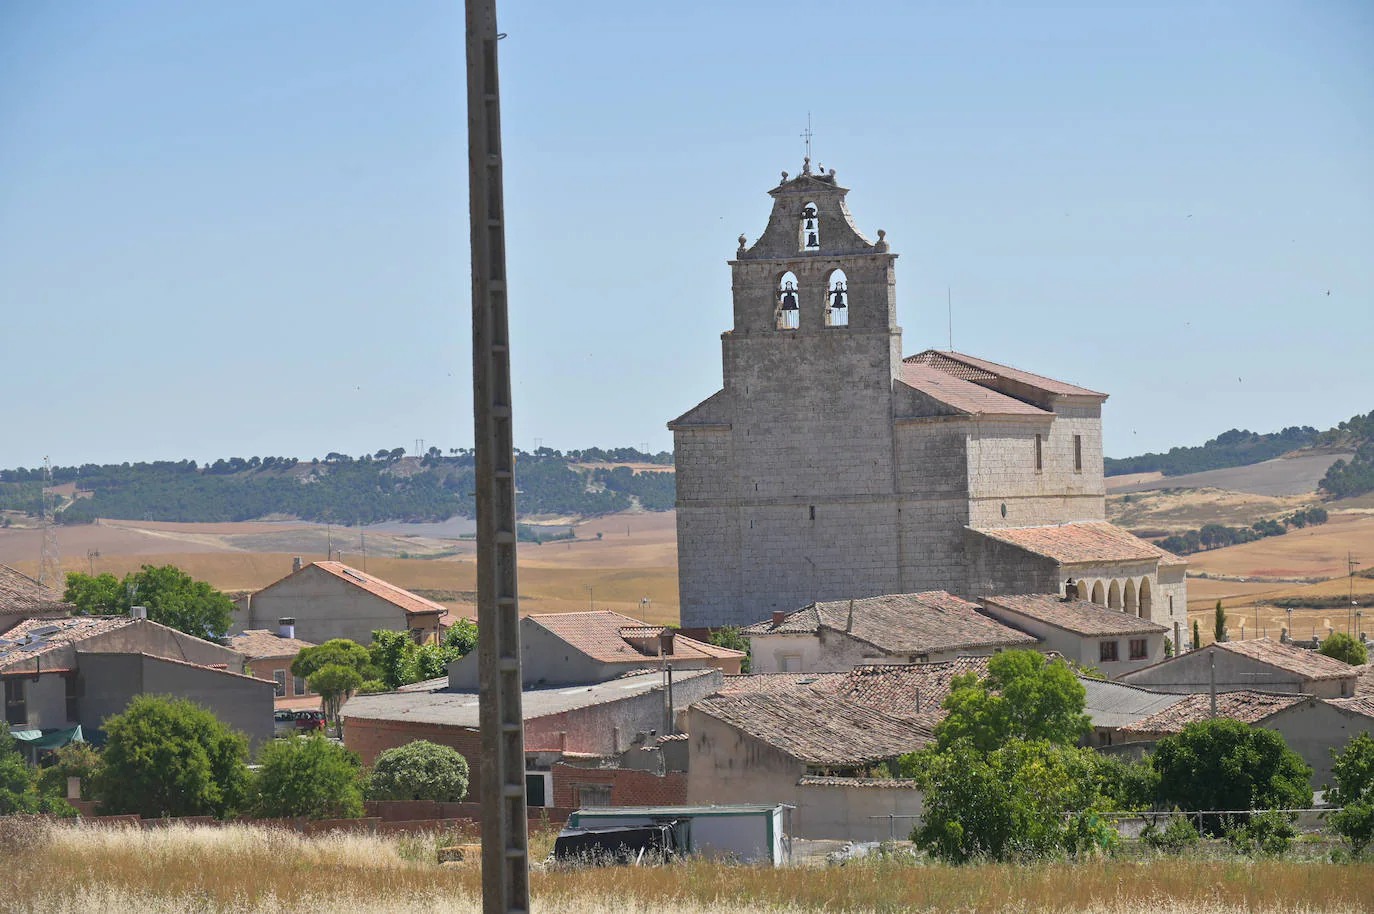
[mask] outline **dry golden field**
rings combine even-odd
[[[1208,523],[1217,523],[1233,526],[1248,526],[1258,521],[1277,517],[1317,501],[1314,495],[1282,496],[1269,496],[1216,489],[1162,490],[1120,495],[1108,494],[1106,508],[1108,520],[1133,530],[1179,532],[1199,528]]]
[[[1259,914],[1369,911],[1374,897],[1374,866],[1284,862],[1209,861],[1201,859],[952,867],[879,861],[839,867],[756,868],[699,862],[655,868],[620,867],[532,873],[533,910],[550,914],[645,912],[672,914],[748,914],[752,912],[1097,912],[1101,914]],[[480,874],[471,867],[441,867],[433,863],[434,839],[343,835],[303,838],[291,832],[248,826],[217,828],[176,826],[145,830],[82,825],[0,826],[0,855],[5,859],[5,884],[0,910],[30,914],[91,914],[179,912],[269,914],[284,912],[477,912]],[[547,834],[533,840],[535,850],[548,851]]]

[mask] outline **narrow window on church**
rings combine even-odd
[[[1043,469],[1042,435],[1037,433],[1035,436],[1035,468],[1038,472]]]
[[[793,330],[798,329],[800,312],[796,277],[791,271],[784,273],[780,281],[777,299],[776,318],[776,327],[780,330]]]
[[[816,251],[820,250],[818,212],[815,203],[807,203],[803,208],[800,224],[800,246],[803,251]]]
[[[1075,472],[1082,472],[1082,440],[1081,435],[1074,435],[1074,468]]]
[[[842,270],[835,270],[830,276],[828,285],[825,315],[825,326],[847,326],[849,312],[847,290],[847,277]]]

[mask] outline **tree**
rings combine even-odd
[[[307,679],[325,666],[336,665],[354,670],[362,679],[383,678],[373,666],[372,657],[368,650],[355,642],[348,639],[339,638],[330,640],[314,647],[302,648],[292,662],[291,667],[292,675]]]
[[[1351,843],[1354,852],[1359,855],[1374,839],[1374,741],[1368,733],[1361,733],[1350,740],[1340,753],[1333,752],[1332,774],[1335,785],[1326,792],[1327,801],[1342,808],[1329,815],[1328,820],[1334,830]]]
[[[94,789],[107,814],[135,814],[148,818],[213,815],[224,819],[244,807],[248,781],[246,737],[226,726],[204,708],[186,700],[140,694],[131,701],[124,712],[105,720],[107,739]]]
[[[1096,774],[1097,760],[1091,750],[1014,739],[988,753],[978,752],[971,743],[961,742],[945,750],[927,751],[903,758],[901,765],[914,773],[924,794],[924,816],[910,838],[928,853],[947,862],[1029,860],[1061,853],[1075,854],[1096,848],[1113,848],[1120,837],[1100,815],[1114,808]]]
[[[395,689],[411,681],[409,677],[410,659],[416,645],[407,631],[373,630],[372,635],[372,642],[368,649],[371,665],[378,671],[380,680],[385,683],[388,689]]]
[[[752,641],[741,634],[739,628],[735,626],[725,626],[710,634],[709,642],[713,645],[729,649],[742,651],[745,655],[741,664],[741,672],[746,674],[751,671],[752,661]]]
[[[150,620],[199,638],[218,640],[227,632],[232,622],[233,604],[228,597],[205,582],[196,580],[173,564],[157,567],[144,564],[139,572],[127,574],[121,583],[108,573],[93,577],[76,572],[67,575],[64,599],[77,605],[79,612],[86,614],[129,614],[132,605],[146,606]]]
[[[61,799],[41,794],[35,783],[35,771],[24,759],[18,750],[15,740],[10,734],[8,724],[0,720],[0,816],[23,814],[45,814],[71,817],[76,815],[75,809]]]
[[[100,754],[87,742],[74,742],[56,750],[54,764],[40,770],[37,787],[43,794],[58,799],[65,799],[67,795],[67,780],[71,777],[80,778],[81,800],[94,799],[94,781],[100,765]]]
[[[469,783],[469,767],[465,758],[454,749],[421,740],[381,752],[367,779],[367,796],[374,800],[429,800],[439,802],[458,802],[466,796]]]
[[[284,740],[276,740],[262,750],[259,760],[261,767],[255,779],[254,812],[262,817],[354,818],[363,815],[360,759],[358,755],[318,734],[305,737],[293,736]]]
[[[1309,807],[1312,801],[1311,770],[1295,752],[1291,751],[1281,734],[1226,718],[1188,724],[1180,734],[1161,739],[1150,759],[1159,779],[1158,799],[1166,806],[1176,805],[1185,810],[1238,810]],[[1203,829],[1217,836],[1224,830],[1219,816],[1204,817]]]
[[[1333,632],[1319,648],[1319,653],[1351,665],[1362,665],[1368,662],[1368,655],[1366,646],[1346,633],[1340,632]]]
[[[450,628],[443,640],[444,647],[452,653],[452,659],[460,659],[476,649],[478,642],[478,628],[475,620],[466,618],[459,618]]]
[[[1214,641],[1220,643],[1226,641],[1226,633],[1225,629],[1226,615],[1223,609],[1221,600],[1217,600],[1214,612]]]
[[[943,749],[966,739],[980,752],[990,752],[1011,739],[1043,740],[1060,745],[1071,745],[1091,731],[1091,720],[1084,712],[1086,692],[1070,668],[1061,660],[1050,661],[1043,655],[1033,651],[1007,651],[990,658],[988,665],[988,675],[981,680],[973,673],[955,677],[943,706],[950,712],[935,730],[939,747]]]
[[[344,701],[363,684],[364,680],[356,669],[338,664],[327,664],[308,676],[307,681],[310,689],[321,697],[326,720],[338,731],[340,726],[339,717],[341,707]]]
[[[1201,647],[1201,643],[1200,630],[1198,620],[1194,619],[1193,622],[1193,636],[1192,649],[1196,650]]]

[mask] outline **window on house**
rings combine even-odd
[[[1075,435],[1073,440],[1074,442],[1074,468],[1075,472],[1082,472],[1082,440],[1081,435]]]
[[[68,675],[65,680],[66,718],[68,722],[74,722],[78,720],[79,714],[80,683],[76,675]]]
[[[574,791],[579,808],[590,807],[603,807],[611,805],[611,785],[598,784],[596,785],[574,785]]]
[[[425,632],[423,628],[412,628],[410,631],[410,635],[414,643],[418,645],[425,643]]]
[[[785,654],[780,656],[780,670],[783,672],[798,672],[802,671],[801,655],[797,654]]]
[[[1114,662],[1118,660],[1118,642],[1114,641],[1103,641],[1099,643],[1099,662]]]
[[[1035,468],[1038,472],[1043,469],[1043,465],[1042,434],[1035,434]]]
[[[24,679],[5,679],[4,686],[5,708],[5,721],[14,728],[26,728],[28,721]]]
[[[1148,655],[1147,650],[1147,639],[1131,639],[1129,644],[1130,650],[1130,659],[1134,661],[1146,659]]]
[[[294,695],[299,696],[304,696],[307,692],[307,687],[305,679],[296,675],[293,679],[293,687]]]
[[[274,697],[281,698],[286,696],[286,679],[287,673],[283,670],[278,670],[273,673],[274,687]]]

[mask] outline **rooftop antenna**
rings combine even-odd
[[[947,310],[948,332],[948,351],[953,352],[952,337],[952,293],[951,288],[947,286]]]

